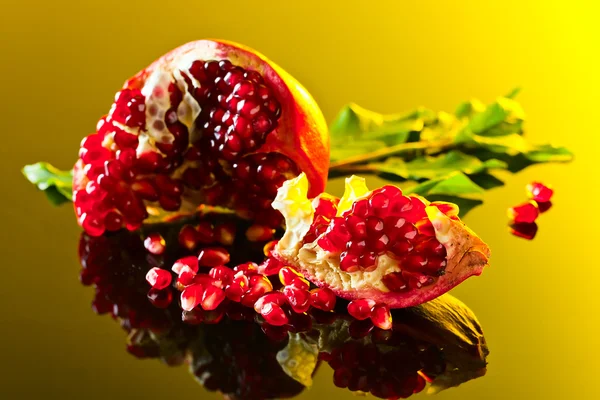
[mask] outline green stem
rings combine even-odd
[[[371,161],[392,156],[398,153],[417,150],[435,150],[436,152],[452,146],[451,141],[447,140],[428,142],[423,141],[417,142],[402,143],[392,146],[382,148],[372,152],[351,157],[331,163],[329,169],[330,173],[339,170],[350,169],[357,170],[358,166],[354,164],[362,164]]]

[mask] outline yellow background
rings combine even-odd
[[[69,206],[55,209],[19,175],[20,166],[43,159],[68,169],[76,158],[79,139],[94,129],[97,119],[107,111],[114,93],[125,79],[165,52],[190,40],[212,37],[236,40],[262,51],[300,80],[316,98],[328,120],[349,100],[382,112],[402,111],[421,105],[451,112],[459,102],[475,96],[487,102],[519,85],[525,89],[519,97],[528,115],[527,133],[531,141],[553,141],[570,147],[578,158],[570,165],[535,166],[507,180],[508,184],[487,194],[485,204],[467,216],[467,223],[489,243],[493,251],[492,264],[481,277],[470,279],[453,292],[479,315],[491,351],[487,376],[437,396],[442,399],[596,399],[600,352],[598,345],[599,214],[598,193],[598,127],[600,24],[597,2],[572,1],[326,1],[129,1],[121,0],[56,1],[4,0],[0,12],[0,88],[2,200],[0,211],[3,264],[0,276],[0,398],[127,398],[128,394],[150,399],[180,396],[206,396],[183,369],[170,369],[151,361],[139,362],[124,352],[124,333],[108,317],[98,318],[88,308],[93,291],[78,284],[76,244],[79,232]],[[507,234],[505,208],[525,199],[524,185],[534,178],[556,186],[555,207],[541,217],[538,237],[531,243]],[[353,398],[350,392],[333,388],[330,371],[323,369],[315,384],[302,398]]]

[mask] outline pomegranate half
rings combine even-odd
[[[394,308],[409,307],[423,303],[439,296],[473,275],[479,275],[487,264],[490,252],[488,246],[460,221],[456,204],[441,202],[430,202],[420,196],[404,195],[400,189],[390,185],[371,191],[366,186],[364,179],[354,176],[346,179],[346,190],[341,200],[324,193],[309,201],[309,182],[305,174],[283,183],[272,206],[284,215],[286,222],[286,232],[273,251],[273,256],[285,264],[293,266],[315,285],[329,288],[339,297],[349,300],[367,299]]]
[[[313,196],[323,191],[329,164],[329,140],[326,124],[321,112],[311,96],[295,79],[261,54],[239,44],[218,40],[201,40],[186,44],[168,53],[128,80],[117,94],[109,113],[99,121],[96,131],[82,141],[74,172],[73,199],[78,221],[88,234],[96,236],[125,227],[133,231],[146,222],[162,221],[171,216],[192,213],[201,204],[221,206],[234,210],[244,218],[260,220],[262,224],[277,228],[283,221],[281,215],[270,207],[277,190],[286,179],[305,173],[310,183]]]

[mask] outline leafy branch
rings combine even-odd
[[[460,104],[454,113],[438,112],[423,108],[404,114],[383,115],[365,109],[355,104],[344,107],[331,125],[331,139],[332,143],[330,177],[346,176],[353,173],[364,175],[377,175],[387,180],[399,183],[405,188],[405,192],[423,195],[434,200],[443,200],[455,202],[460,206],[463,215],[474,207],[482,203],[482,195],[487,190],[504,184],[494,173],[503,170],[515,173],[533,164],[552,162],[567,162],[573,159],[572,153],[564,147],[558,147],[548,144],[537,145],[526,142],[523,129],[525,114],[519,103],[513,99],[518,93],[517,89],[486,106],[476,99]]]

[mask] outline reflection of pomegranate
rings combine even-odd
[[[246,218],[259,220],[261,224],[273,227],[281,226],[281,216],[269,207],[278,187],[287,179],[303,171],[309,178],[314,196],[324,189],[329,160],[329,142],[326,125],[318,106],[306,91],[294,78],[260,54],[240,45],[223,41],[202,40],[184,45],[170,52],[127,81],[116,97],[109,114],[101,119],[95,132],[82,141],[75,169],[73,198],[78,221],[88,234],[96,236],[125,227],[130,230],[138,229],[144,221],[163,220],[167,215],[191,213],[201,203],[223,206],[233,209]]]
[[[489,248],[459,220],[457,205],[440,202],[430,202],[418,196],[405,196],[399,188],[390,185],[369,192],[363,179],[353,177],[346,179],[346,192],[340,200],[321,195],[311,202],[308,198],[309,183],[304,174],[285,182],[272,205],[286,217],[286,233],[272,252],[281,262],[294,266],[310,281],[320,287],[329,288],[340,297],[350,300],[365,298],[395,308],[413,306],[430,300],[446,292],[470,276],[480,274],[489,257]],[[389,319],[385,307],[377,309],[383,320]]]
[[[343,300],[335,312],[326,312],[313,307],[305,314],[291,313],[288,295],[292,297],[295,307],[307,307],[283,290],[269,295],[289,302],[284,308],[289,321],[283,327],[260,323],[261,319],[252,309],[237,302],[224,302],[212,311],[197,307],[182,314],[171,288],[160,290],[150,289],[144,278],[149,269],[159,267],[168,270],[175,260],[184,259],[189,250],[178,244],[179,226],[154,225],[151,229],[165,237],[166,249],[160,256],[149,254],[139,234],[125,231],[101,237],[92,237],[84,233],[80,241],[81,275],[83,283],[95,285],[96,295],[93,305],[95,312],[112,314],[129,334],[127,350],[138,358],[161,358],[167,365],[178,365],[188,361],[192,373],[205,388],[219,391],[228,399],[259,399],[292,397],[303,391],[303,384],[309,384],[320,360],[325,360],[334,370],[334,384],[353,390],[361,390],[382,398],[395,398],[418,392],[429,382],[429,391],[435,391],[454,386],[485,373],[485,360],[487,350],[479,324],[470,310],[447,294],[420,306],[394,311],[394,328],[389,331],[376,330],[368,318],[359,322],[343,312]],[[242,260],[260,261],[263,256],[255,244],[245,241],[244,235],[237,235],[234,247],[227,247],[233,262],[238,263]],[[282,269],[280,277],[285,288],[307,288],[306,281],[289,269]],[[237,230],[241,232],[248,223],[225,216],[209,216],[202,220],[213,224],[237,222]],[[213,275],[227,276],[226,267],[220,267]],[[251,269],[246,264],[243,268],[248,274]]]

